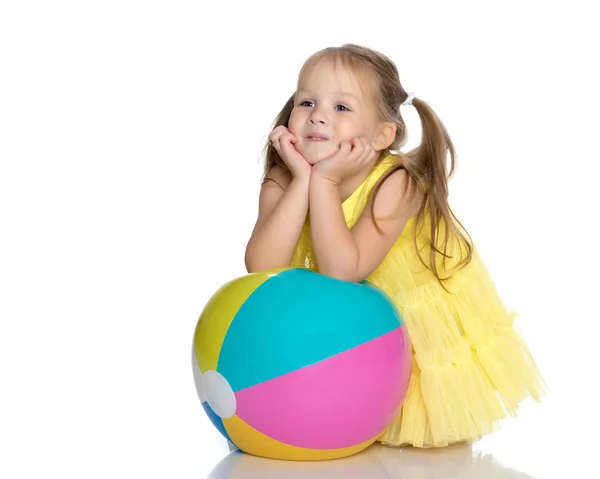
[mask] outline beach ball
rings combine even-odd
[[[253,455],[283,460],[325,460],[349,456],[367,448],[387,429],[399,412],[408,388],[411,364],[411,350],[406,327],[397,308],[381,290],[370,284],[342,281],[306,269],[285,268],[250,274],[231,281],[217,291],[203,309],[194,332],[192,358],[195,385],[204,411],[222,435],[242,451]]]

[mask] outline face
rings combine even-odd
[[[335,153],[338,149],[342,141],[349,141],[357,137],[364,137],[372,145],[378,123],[376,107],[367,91],[363,91],[356,76],[343,68],[336,68],[327,61],[322,61],[303,75],[298,82],[294,105],[288,125],[289,130],[297,137],[298,141],[295,147],[309,163],[314,164]]]

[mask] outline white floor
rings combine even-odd
[[[536,477],[551,477],[551,471],[545,476],[531,474],[524,471],[541,470],[533,466],[512,466],[509,460],[503,461],[483,448],[465,446],[454,446],[438,451],[430,451],[411,449],[398,450],[380,445],[374,445],[364,452],[349,458],[322,463],[293,463],[263,459],[237,452],[227,455],[209,474],[208,479],[244,478],[249,479],[273,479],[277,478],[296,479],[385,479],[396,478],[429,479],[449,478],[522,479]]]

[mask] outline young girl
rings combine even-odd
[[[407,325],[413,348],[413,369],[408,392],[399,416],[379,439],[383,444],[438,447],[461,441],[473,441],[494,430],[499,419],[515,414],[518,403],[529,396],[539,401],[545,384],[529,351],[513,327],[513,315],[506,310],[469,236],[448,205],[448,181],[454,168],[454,148],[447,131],[433,110],[424,102],[403,91],[396,66],[385,55],[357,45],[345,45],[338,48],[327,48],[311,56],[301,69],[296,90],[279,113],[267,146],[265,176],[260,195],[258,218],[246,251],[246,265],[249,272],[287,266],[308,268],[342,280],[358,282],[366,279],[386,292],[397,305]],[[422,124],[422,143],[409,153],[398,152],[407,136],[405,123],[400,113],[400,107],[415,106]]]

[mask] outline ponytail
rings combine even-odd
[[[422,129],[422,139],[420,145],[408,153],[400,153],[396,155],[397,161],[382,177],[373,188],[372,194],[375,195],[385,180],[398,169],[405,169],[410,177],[423,189],[423,199],[416,218],[414,245],[421,263],[432,272],[441,284],[450,278],[453,272],[465,266],[471,261],[473,253],[473,244],[471,238],[450,207],[448,200],[448,182],[455,170],[455,153],[453,144],[444,125],[428,104],[415,97],[412,102],[420,118]],[[418,234],[427,223],[429,231],[427,233],[429,257],[425,259],[422,254],[423,247],[417,244]],[[405,134],[405,124],[398,114],[398,125],[403,128],[398,130],[397,141],[403,139]],[[453,258],[449,251],[460,251],[460,259]],[[448,268],[447,259],[453,259],[453,265]],[[448,171],[447,162],[448,153],[450,157],[450,167]],[[459,242],[458,248],[453,247],[454,240]],[[439,263],[440,256],[443,262]],[[371,202],[372,208],[375,202]],[[414,188],[411,195],[415,193]]]

